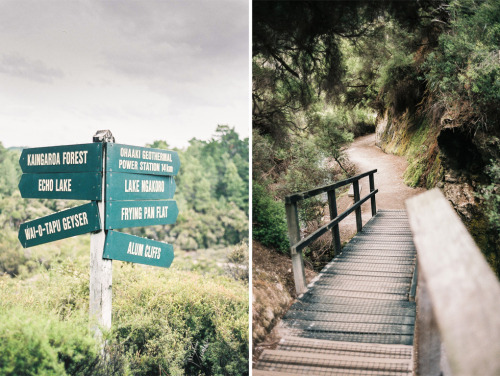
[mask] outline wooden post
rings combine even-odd
[[[98,325],[95,329],[97,336],[102,336],[99,327],[107,329],[111,329],[112,293],[112,260],[102,259],[106,235],[104,230],[105,208],[105,199],[106,153],[106,148],[103,147],[102,161],[103,165],[102,182],[102,201],[97,201],[101,226],[102,230],[91,234],[90,247],[90,299],[89,308],[91,321]],[[94,142],[103,142],[103,146],[110,141],[114,142],[111,133],[103,135],[98,131],[94,137]]]
[[[418,279],[417,297],[416,338],[414,342],[415,349],[414,353],[418,354],[416,375],[427,376],[439,376],[441,373],[440,365],[441,357],[441,343],[438,328],[432,308],[432,304],[429,295],[426,284],[420,272]]]
[[[286,212],[289,240],[291,249],[292,265],[293,272],[296,291],[298,296],[306,291],[306,281],[303,261],[302,252],[297,252],[293,246],[300,240],[300,232],[298,216],[297,203],[287,204],[286,205]]]
[[[371,202],[372,216],[375,216],[377,211],[376,204],[376,200],[375,195],[371,197]],[[373,192],[375,189],[374,177],[374,173],[371,173],[369,176],[369,180],[370,192]]]
[[[356,220],[357,230],[359,233],[362,229],[362,228],[362,227],[361,206],[355,210]],[[354,199],[354,203],[360,201],[359,182],[359,180],[355,180],[353,183]]]
[[[330,220],[332,220],[337,217],[338,213],[337,214],[336,198],[336,194],[335,189],[328,191],[328,200],[330,216]],[[335,248],[335,255],[339,254],[341,250],[341,246],[339,230],[339,225],[337,224],[333,226],[332,230],[332,234],[334,242]]]

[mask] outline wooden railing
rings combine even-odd
[[[351,213],[355,210],[357,231],[361,231],[362,227],[361,205],[369,199],[371,199],[372,216],[376,214],[376,207],[375,194],[379,191],[375,189],[374,178],[375,169],[336,183],[307,191],[286,196],[285,201],[289,239],[291,248],[292,266],[296,291],[299,296],[306,291],[306,283],[303,260],[302,250],[312,242],[331,229],[334,241],[336,253],[340,252],[341,246],[339,228],[339,223]],[[300,228],[299,224],[297,203],[302,200],[327,192],[331,221],[318,229],[303,239],[300,239]],[[341,214],[337,215],[336,195],[335,190],[351,183],[353,184],[354,196],[354,204],[348,209]],[[360,200],[359,180],[367,175],[369,179],[370,193]]]
[[[500,375],[500,284],[460,219],[439,190],[435,189],[407,200],[406,204],[410,223],[417,251],[418,268],[417,307],[417,318],[415,338],[416,375]]]

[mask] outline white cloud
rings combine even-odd
[[[0,58],[0,139],[6,146],[54,144],[72,139],[72,143],[87,142],[92,138],[87,133],[103,128],[110,128],[120,134],[121,139],[140,144],[168,136],[170,145],[182,147],[193,137],[206,139],[212,136],[218,124],[230,124],[244,137],[249,135],[248,102],[249,71],[248,22],[248,1],[204,1],[198,0],[146,1],[19,1],[0,2],[0,42],[3,54]]]

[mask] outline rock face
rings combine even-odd
[[[260,275],[258,279],[254,281],[253,286],[252,319],[252,324],[253,328],[252,333],[253,342],[256,344],[262,342],[289,307],[293,300],[289,293],[283,289],[283,285],[275,279],[277,277],[263,271],[255,273]]]

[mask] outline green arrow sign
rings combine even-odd
[[[107,172],[106,175],[106,200],[146,200],[169,199],[173,198],[176,187],[173,176],[165,176],[145,175],[126,173]]]
[[[102,180],[101,173],[93,172],[87,173],[56,173],[34,174],[22,174],[19,185],[19,189],[23,198],[77,199],[82,200],[101,200],[102,193],[101,190],[101,182]]]
[[[85,144],[71,145],[48,147],[23,149],[19,162],[23,173],[69,172],[97,172],[102,171],[102,143]]]
[[[129,227],[138,227],[154,225],[171,224],[175,223],[178,215],[178,209],[175,200],[161,200],[159,201],[110,201],[106,202],[106,208],[105,229],[117,229]]]
[[[98,210],[96,202],[92,202],[87,204],[66,210],[28,222],[21,224],[18,236],[19,240],[24,248],[46,243],[98,230],[100,229]]]
[[[125,172],[141,174],[158,175],[177,175],[180,165],[180,161],[177,153],[173,151],[117,144],[111,143],[107,143],[107,157],[106,170],[112,172]]]
[[[104,249],[103,258],[118,260],[137,263],[162,267],[169,267],[174,259],[173,246],[169,244],[156,241],[131,235],[113,231],[108,231]]]

